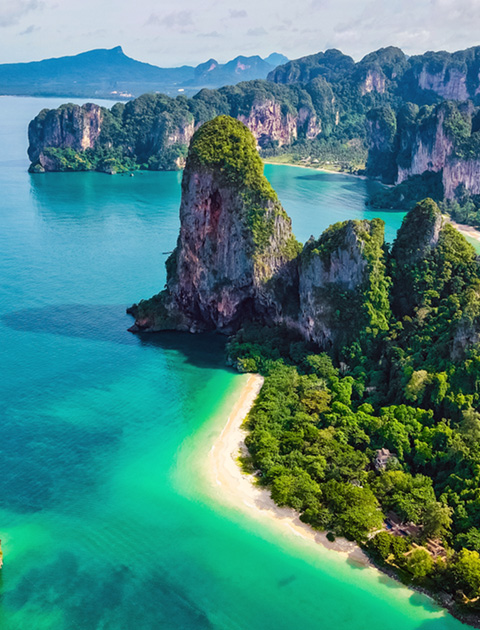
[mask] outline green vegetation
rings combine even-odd
[[[444,196],[442,177],[442,173],[436,173],[427,171],[422,174],[409,177],[408,179],[396,186],[387,188],[383,188],[374,192],[367,201],[367,205],[377,208],[384,209],[404,210],[408,211],[414,208],[419,201],[428,197],[432,198],[435,202],[441,202]]]
[[[459,223],[470,225],[476,228],[480,228],[480,195],[470,194],[463,185],[459,185],[455,192],[455,199],[445,201],[440,204],[441,209]]]
[[[256,149],[256,142],[250,130],[240,121],[225,115],[221,115],[204,124],[193,136],[189,149],[186,170],[200,171],[204,168],[214,170],[220,186],[233,187],[240,195],[248,211],[248,226],[252,235],[252,250],[259,270],[261,272],[263,257],[269,255],[275,228],[275,216],[280,215],[290,224],[289,218],[282,207],[275,192],[263,173],[263,163]],[[292,235],[284,245],[280,253],[288,260],[295,258],[302,247]]]
[[[99,148],[95,150],[89,149],[81,152],[68,148],[63,149],[50,147],[44,151],[46,157],[56,162],[56,170],[60,172],[77,171],[97,171],[109,173],[119,173],[137,170],[138,166],[134,160],[123,155],[119,150]]]
[[[388,330],[388,322],[390,318],[389,291],[389,280],[386,276],[384,249],[384,223],[379,218],[371,221],[347,221],[330,226],[318,240],[309,239],[302,252],[302,268],[304,272],[317,256],[327,270],[330,266],[332,256],[342,249],[354,250],[365,260],[364,278],[358,287],[348,289],[344,286],[332,282],[321,288],[315,287],[315,299],[322,317],[335,332],[335,337],[342,341],[335,344],[334,352],[338,351],[340,346],[346,346],[345,354],[357,354],[369,347],[371,352],[384,331]]]
[[[359,63],[337,50],[330,50],[286,63],[270,73],[269,80],[254,80],[216,89],[203,89],[190,99],[182,95],[172,98],[162,94],[145,94],[132,101],[102,110],[101,135],[88,157],[82,151],[51,154],[48,169],[67,170],[99,170],[117,172],[135,169],[166,170],[182,168],[185,162],[187,146],[194,129],[219,115],[228,115],[257,125],[256,133],[261,155],[265,158],[356,173],[364,171],[388,184],[395,183],[399,168],[408,168],[411,164],[413,146],[421,135],[425,148],[433,145],[437,125],[441,122],[446,136],[454,143],[453,157],[463,160],[480,157],[480,123],[478,87],[478,48],[454,53],[439,52],[408,58],[397,47],[387,47],[366,55]],[[377,207],[409,209],[427,195],[437,200],[443,199],[441,184],[428,176],[414,179],[387,195],[375,196],[371,203]],[[446,102],[437,92],[420,88],[419,76],[426,71],[447,83],[453,71],[465,74],[467,91],[474,105]],[[31,124],[32,138],[32,172],[42,171],[38,161],[40,148],[48,148],[48,136],[41,131],[54,114],[76,107],[70,104],[55,110],[41,112]],[[266,116],[275,119],[275,134],[265,130]],[[470,206],[462,213],[468,217],[473,213]]]
[[[203,125],[194,135],[190,144],[188,159],[188,168],[198,169],[204,166],[210,169],[215,169],[216,175],[225,186],[232,186],[242,190],[247,189],[261,200],[277,201],[277,195],[263,174],[263,163],[256,149],[255,139],[247,127],[239,121],[228,116],[222,115]]]
[[[480,412],[480,349],[477,344],[480,321],[480,270],[474,250],[456,230],[445,224],[434,201],[426,199],[407,215],[392,250],[386,253],[384,270],[378,270],[381,225],[374,225],[368,239],[363,233],[365,257],[372,265],[364,304],[382,315],[376,342],[334,347],[328,355],[290,331],[246,324],[229,342],[228,353],[242,371],[262,372],[266,382],[247,419],[250,464],[262,473],[257,482],[268,487],[276,503],[298,509],[303,521],[334,536],[343,535],[364,544],[378,562],[397,571],[402,580],[452,594],[458,605],[479,614],[480,582]],[[318,241],[311,241],[302,256],[320,256],[326,260],[339,245],[342,226],[334,226]],[[383,527],[387,513],[400,524],[396,531]],[[382,465],[376,461],[380,449],[389,449]],[[354,228],[362,233],[361,221]]]

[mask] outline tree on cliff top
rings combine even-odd
[[[243,191],[246,189],[254,193],[263,200],[277,200],[277,195],[263,174],[263,163],[258,153],[254,136],[244,124],[234,118],[224,115],[220,115],[200,127],[193,137],[190,144],[187,162],[187,168],[198,168],[204,166],[215,170],[225,185],[234,186]]]

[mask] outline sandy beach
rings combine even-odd
[[[480,231],[472,226],[467,225],[458,223],[453,220],[447,215],[443,215],[446,221],[449,223],[465,236],[469,237],[478,241],[480,241]]]
[[[258,375],[250,375],[231,413],[225,426],[209,452],[208,465],[212,485],[217,488],[221,488],[222,498],[239,508],[249,512],[257,518],[274,520],[292,534],[315,542],[326,548],[339,552],[351,561],[363,566],[372,566],[367,557],[357,544],[338,537],[333,544],[327,540],[325,533],[317,532],[307,525],[301,522],[297,512],[290,508],[281,508],[274,503],[268,490],[255,484],[256,478],[243,472],[238,463],[238,455],[246,452],[245,439],[246,433],[242,425],[263,384],[263,378]]]
[[[324,166],[320,166],[313,164],[302,164],[283,162],[277,162],[273,161],[263,160],[264,165],[285,166],[289,166],[302,169],[313,170],[327,174],[342,175],[350,177],[355,177],[361,179],[368,179],[363,175],[358,175],[353,173],[349,173],[344,171],[325,168]]]

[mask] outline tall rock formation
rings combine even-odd
[[[43,109],[29,125],[28,133],[29,143],[28,154],[33,166],[38,166],[37,170],[58,170],[58,165],[54,157],[45,152],[46,147],[68,149],[78,152],[82,152],[95,147],[100,136],[105,109],[92,103],[81,106],[71,104],[65,105],[55,110]]]
[[[389,317],[388,291],[385,273],[382,221],[350,221],[332,226],[316,241],[311,239],[302,250],[291,233],[291,223],[273,190],[263,175],[263,166],[255,147],[255,140],[246,127],[232,118],[221,116],[201,126],[192,139],[183,178],[180,216],[181,226],[176,249],[167,261],[167,285],[163,291],[149,300],[143,300],[128,310],[136,319],[132,332],[169,330],[234,332],[247,320],[286,325],[321,347],[330,348],[358,339],[368,330],[373,337],[386,328]]]
[[[443,192],[445,199],[453,199],[459,186],[472,195],[480,194],[480,142],[479,115],[472,105],[467,103],[460,106],[451,102],[444,102],[432,107],[419,108],[411,104],[402,107],[396,115],[391,108],[378,108],[368,113],[367,120],[369,155],[367,163],[367,173],[389,184],[399,184],[414,176],[430,173],[438,173],[443,185]]]
[[[338,347],[359,339],[368,327],[376,335],[379,331],[387,329],[390,312],[383,246],[384,242],[384,224],[380,219],[369,221],[347,221],[330,226],[317,240],[311,238],[306,244],[299,260],[300,329],[307,338],[324,348]]]
[[[226,116],[220,116],[204,125],[197,131],[192,140],[183,177],[180,213],[181,228],[176,249],[167,261],[167,288],[150,300],[140,302],[130,310],[137,317],[133,330],[155,331],[164,329],[233,331],[248,317],[278,321],[289,308],[282,301],[281,294],[288,285],[295,291],[296,271],[290,263],[298,254],[299,246],[291,232],[291,222],[263,173],[263,165],[257,152],[254,138],[242,123]]]

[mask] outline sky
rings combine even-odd
[[[160,66],[196,65],[212,57],[222,63],[240,54],[266,56],[272,52],[280,52],[292,59],[335,47],[359,60],[366,53],[388,45],[400,46],[407,54],[415,54],[430,50],[456,50],[480,44],[480,0],[242,0],[241,4],[232,0],[177,0],[173,2],[158,0],[0,0],[0,63],[28,61],[74,54],[96,48],[110,48],[121,45],[125,53],[134,58]]]

